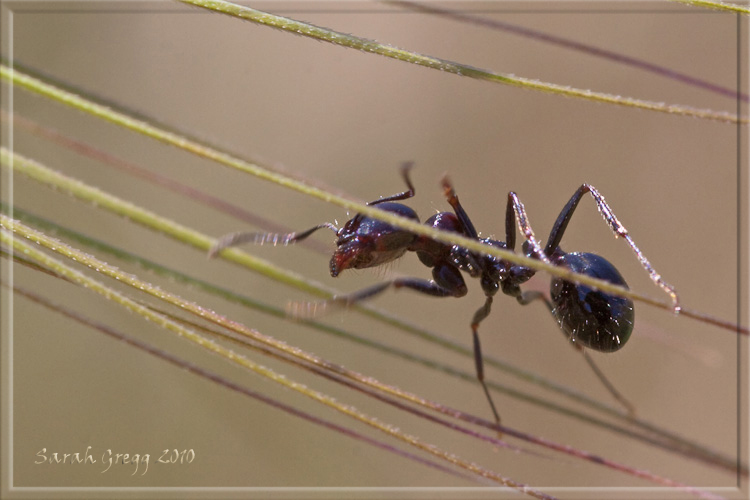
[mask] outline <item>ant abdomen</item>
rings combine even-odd
[[[613,352],[619,350],[628,340],[633,330],[634,306],[630,299],[601,292],[587,286],[556,278],[551,281],[550,295],[554,305],[553,314],[564,332],[571,341],[601,352]],[[617,269],[603,257],[590,253],[567,253],[556,257],[553,263],[566,267],[571,270],[627,288],[627,284]]]

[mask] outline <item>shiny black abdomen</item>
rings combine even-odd
[[[563,331],[571,341],[601,352],[613,352],[619,350],[627,341],[632,333],[634,317],[634,306],[630,299],[599,292],[590,287],[569,282],[555,277],[551,284],[551,297],[554,304],[553,313]],[[598,255],[587,253],[569,253],[561,255],[554,259],[554,263],[568,268],[575,272],[581,273],[627,288],[625,280],[610,262]]]

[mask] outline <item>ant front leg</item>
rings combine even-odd
[[[467,294],[467,287],[459,271],[450,264],[438,264],[433,269],[434,280],[426,280],[415,278],[398,278],[371,286],[347,295],[337,296],[327,300],[315,302],[296,302],[289,304],[287,313],[291,316],[298,319],[307,319],[316,317],[329,311],[331,307],[348,307],[370,299],[382,293],[392,287],[396,289],[406,288],[427,295],[435,297],[461,297]]]
[[[461,225],[464,235],[470,238],[478,239],[478,233],[468,215],[460,203],[453,186],[448,176],[446,175],[442,178],[441,183],[448,202],[451,206]]]
[[[550,262],[547,256],[536,238],[531,226],[523,204],[514,192],[508,193],[508,201],[506,211],[506,248],[514,251],[515,243],[515,237],[514,218],[517,223],[519,229],[534,250],[539,259],[549,264]],[[462,206],[448,177],[444,176],[442,180],[442,184],[446,198],[457,216],[463,227],[465,235],[471,238],[478,239],[478,233],[475,228],[468,215]]]
[[[666,292],[671,297],[674,312],[678,314],[680,310],[679,299],[674,287],[662,279],[660,274],[656,272],[646,257],[636,245],[626,229],[619,221],[603,197],[594,186],[583,184],[574,194],[561,212],[552,229],[544,251],[547,256],[552,255],[558,248],[561,240],[571,218],[579,202],[585,193],[590,193],[594,199],[602,216],[616,237],[622,237],[629,245],[636,255],[641,265],[649,274],[652,281]]]

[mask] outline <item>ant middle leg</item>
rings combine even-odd
[[[579,202],[585,193],[589,193],[593,197],[602,216],[616,237],[622,237],[628,244],[634,252],[641,265],[649,274],[651,280],[671,297],[674,312],[678,314],[680,310],[679,299],[674,287],[662,279],[661,275],[657,273],[648,260],[635,243],[624,226],[619,221],[603,197],[596,188],[588,184],[583,184],[576,191],[562,210],[550,233],[544,252],[548,256],[553,254],[558,248],[561,240],[571,218]]]
[[[462,275],[456,267],[447,263],[439,263],[432,270],[434,280],[425,280],[413,278],[399,278],[366,288],[348,295],[336,297],[326,301],[300,304],[295,303],[290,310],[290,314],[298,318],[308,318],[327,311],[329,306],[346,307],[374,297],[384,292],[389,288],[407,288],[423,294],[438,297],[461,297],[467,294],[467,288]],[[471,324],[475,365],[477,378],[481,385],[494,417],[496,424],[500,426],[500,417],[489,391],[484,378],[483,360],[478,330],[479,325],[490,313],[493,300],[491,296],[487,296],[484,305],[476,311]]]
[[[514,218],[517,223],[519,229],[526,239],[531,245],[539,259],[549,264],[550,262],[547,256],[536,238],[531,226],[523,204],[513,191],[508,194],[508,202],[506,210],[506,248],[514,251],[515,243],[515,235]],[[467,213],[461,205],[452,183],[448,177],[444,176],[441,180],[445,195],[448,201],[462,225],[467,236],[478,239],[478,234]]]
[[[478,332],[478,328],[481,321],[485,319],[490,313],[493,300],[493,296],[487,296],[484,305],[477,310],[474,315],[471,323],[474,359],[477,378],[481,385],[491,409],[496,423],[499,427],[501,419],[498,412],[485,381],[484,372],[483,359],[480,340]]]

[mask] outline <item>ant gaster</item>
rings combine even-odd
[[[390,287],[405,288],[436,297],[462,297],[468,293],[462,272],[479,279],[486,298],[484,304],[474,314],[471,325],[476,373],[498,425],[500,418],[485,382],[478,325],[489,315],[495,294],[500,290],[525,305],[536,300],[543,301],[571,343],[580,350],[597,376],[612,394],[633,414],[633,406],[612,386],[583,348],[604,352],[616,352],[627,342],[633,330],[634,304],[629,298],[604,293],[590,287],[555,277],[551,282],[549,299],[537,291],[522,291],[520,287],[536,273],[535,268],[514,264],[501,258],[482,254],[416,234],[362,214],[357,214],[340,228],[331,223],[324,223],[303,232],[286,234],[260,233],[232,233],[220,239],[210,252],[211,257],[226,247],[249,241],[259,244],[290,244],[303,240],[319,229],[328,228],[336,233],[336,248],[330,262],[330,273],[334,278],[343,270],[377,267],[400,258],[408,251],[414,251],[422,263],[432,269],[432,280],[401,277],[343,296],[338,296],[321,303],[305,303],[306,310],[292,309],[292,316],[313,316],[320,307],[330,304],[350,305],[375,296]],[[544,247],[536,240],[523,205],[514,191],[508,194],[505,225],[505,241],[481,238],[459,200],[448,178],[441,180],[445,195],[454,212],[439,212],[426,220],[426,225],[473,239],[493,247],[514,251],[516,240],[515,224],[526,239],[521,247],[526,256],[559,266],[627,288],[625,280],[614,266],[604,258],[592,253],[564,252],[559,245],[575,209],[584,194],[591,193],[603,218],[616,236],[626,240],[653,281],[671,296],[675,312],[679,311],[677,295],[673,287],[663,280],[635,244],[598,191],[592,185],[584,184],[579,187],[559,214]],[[409,174],[412,162],[402,165],[401,174],[409,190],[367,203],[385,211],[419,222],[416,212],[408,206],[395,202],[413,197],[415,193]]]

